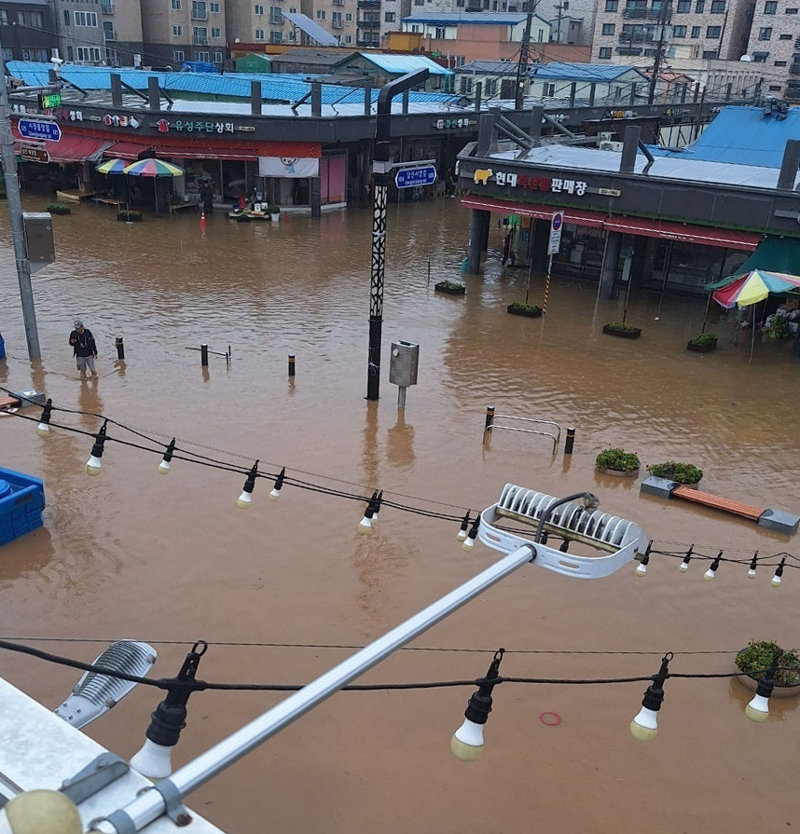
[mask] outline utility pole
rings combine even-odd
[[[667,19],[671,19],[671,13],[670,0],[662,0],[659,18],[659,24],[660,30],[657,48],[655,54],[651,80],[648,97],[648,104],[653,104],[663,55],[663,48],[665,39]]]
[[[524,90],[526,81],[530,47],[530,36],[532,24],[533,7],[528,11],[522,39],[520,46],[520,55],[517,67],[515,97],[515,109],[519,110],[523,108]]]
[[[0,43],[0,152],[6,189],[9,217],[17,271],[29,359],[38,360],[41,356],[31,281],[31,273],[24,233],[23,217],[16,161],[11,130],[10,111],[4,59]]]
[[[561,30],[562,10],[566,10],[569,8],[569,4],[568,0],[563,0],[563,2],[556,4],[554,8],[558,11],[557,20],[556,43],[560,44]]]

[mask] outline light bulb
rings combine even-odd
[[[245,509],[249,508],[252,503],[252,497],[258,472],[258,461],[257,459],[247,476],[242,492],[237,500],[237,504],[240,508]]]
[[[361,534],[370,534],[372,531],[372,521],[371,517],[365,514],[359,523],[358,528],[358,532]]]
[[[158,466],[158,472],[161,474],[168,474],[170,470],[170,463],[166,459],[162,459]]]
[[[101,459],[92,454],[86,463],[86,471],[88,475],[99,475],[101,471],[102,463]]]
[[[767,720],[769,713],[769,709],[768,698],[762,695],[756,694],[748,704],[745,709],[745,715],[752,721],[759,723]]]
[[[280,491],[277,487],[273,487],[269,494],[269,498],[273,500],[278,500],[280,496]]]
[[[276,479],[273,489],[269,492],[269,499],[274,500],[278,500],[280,496],[285,476],[285,467],[282,467],[281,471]]]
[[[459,531],[457,535],[458,540],[463,542],[467,537],[467,531],[466,527],[462,527]]]
[[[168,777],[172,773],[171,758],[172,747],[158,744],[146,738],[142,748],[130,759],[130,765],[141,774],[152,779],[159,779]]]
[[[712,568],[708,568],[704,574],[704,580],[709,581],[713,580],[715,577],[715,572]]]
[[[237,500],[237,504],[240,508],[245,509],[249,508],[252,504],[252,494],[244,490],[243,490]]]
[[[783,557],[780,562],[776,569],[775,573],[771,581],[772,587],[778,587],[781,583],[781,578],[783,573],[785,561],[785,557]]]
[[[782,580],[780,576],[776,574],[772,577],[771,581],[772,587],[776,587],[780,585]]]
[[[683,572],[684,572],[688,571],[689,567],[689,563],[683,560],[679,566],[679,569]]]
[[[475,761],[484,747],[483,726],[466,718],[463,723],[452,736],[450,742],[450,748],[453,755],[461,761],[468,762]]]
[[[756,570],[752,567],[748,569],[748,576],[753,579],[756,575]]]
[[[173,438],[167,446],[162,460],[158,466],[158,472],[165,475],[169,473],[171,466],[171,462],[175,448],[176,438]]]
[[[640,741],[649,741],[655,738],[658,732],[657,721],[657,712],[653,710],[643,706],[639,712],[630,723],[630,731],[633,737]]]
[[[471,551],[474,547],[474,539],[468,536],[462,543],[462,549],[466,551]]]
[[[45,422],[41,422],[37,425],[36,430],[39,435],[43,437],[47,436],[50,430],[49,425]]]
[[[642,577],[646,575],[647,570],[647,566],[641,561],[637,566],[635,570],[635,575],[638,577]]]
[[[5,812],[11,831],[15,834],[78,834],[84,832],[80,815],[73,801],[63,793],[56,791],[39,789],[18,794],[5,805]]]

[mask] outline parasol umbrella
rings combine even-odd
[[[129,175],[150,178],[169,178],[182,176],[184,172],[181,168],[163,160],[155,158],[145,158],[132,163],[124,168],[124,173]],[[158,190],[154,181],[154,194],[156,215],[158,215]]]
[[[124,168],[129,164],[126,160],[117,158],[112,158],[104,161],[96,166],[96,171],[102,174],[120,174],[124,173]]]
[[[135,176],[152,177],[173,177],[182,176],[184,172],[181,168],[163,160],[155,158],[148,158],[139,160],[128,165],[123,169],[123,173]]]
[[[788,274],[756,269],[748,272],[713,292],[712,298],[723,307],[729,309],[735,306],[743,307],[752,305],[767,298],[770,293],[786,293],[800,290],[800,277]]]

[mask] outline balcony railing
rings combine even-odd
[[[192,40],[192,44],[196,46],[209,46],[209,41],[207,36],[193,35]]]
[[[277,10],[274,12],[270,11],[269,21],[271,25],[282,25],[283,21],[283,16],[281,10]]]
[[[640,56],[643,52],[642,48],[626,47],[619,47],[615,50],[617,54],[623,56]]]
[[[100,6],[102,15],[103,14],[109,15],[114,13],[114,5],[112,0],[101,0]]]
[[[380,5],[380,0],[358,0],[357,7],[367,9],[379,9],[381,4]]]
[[[651,34],[646,34],[622,34],[619,36],[618,43],[622,46],[630,46],[636,44],[651,44],[656,42],[655,37]]]
[[[333,19],[331,22],[331,27],[334,29],[342,29],[343,27],[343,23],[341,20],[337,19]]]
[[[194,20],[208,20],[208,14],[207,10],[203,9],[192,8],[191,17]]]

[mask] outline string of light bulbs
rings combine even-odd
[[[470,509],[461,514],[411,505],[384,496],[384,490],[376,489],[369,496],[291,476],[284,465],[275,474],[259,469],[260,458],[249,468],[177,445],[176,436],[166,443],[153,436],[105,415],[57,406],[48,398],[38,419],[18,412],[12,415],[37,423],[36,432],[46,438],[52,427],[93,438],[91,453],[86,463],[87,475],[100,475],[106,442],[112,442],[141,451],[163,456],[158,465],[158,473],[168,474],[174,460],[245,475],[245,481],[236,503],[242,510],[251,507],[258,478],[272,481],[273,485],[268,496],[270,500],[278,500],[285,485],[326,495],[365,503],[365,510],[357,528],[359,533],[370,534],[379,520],[381,508],[385,507],[429,518],[460,523],[457,537],[465,550],[472,550],[480,528],[480,512],[473,517]],[[692,544],[682,551],[658,550],[651,541],[644,554],[639,556],[634,574],[639,577],[645,576],[652,556],[656,555],[681,559],[680,570],[685,573],[693,559],[711,562],[702,577],[708,581],[715,579],[722,563],[748,566],[748,577],[755,578],[757,567],[776,568],[771,580],[772,587],[780,587],[785,569],[800,568],[800,558],[785,551],[760,557],[758,550],[748,559],[725,556],[723,548],[714,556],[703,553]],[[53,410],[104,421],[97,433],[53,421]],[[108,425],[114,426],[152,444],[155,448],[108,434]],[[412,497],[417,503],[431,503],[458,510],[458,506]],[[568,553],[570,540],[554,533],[562,542],[560,549]],[[13,395],[12,391],[0,386],[0,390]],[[546,544],[548,535],[546,531],[541,541]],[[350,482],[338,481],[351,487]],[[325,476],[314,476],[331,480]]]

